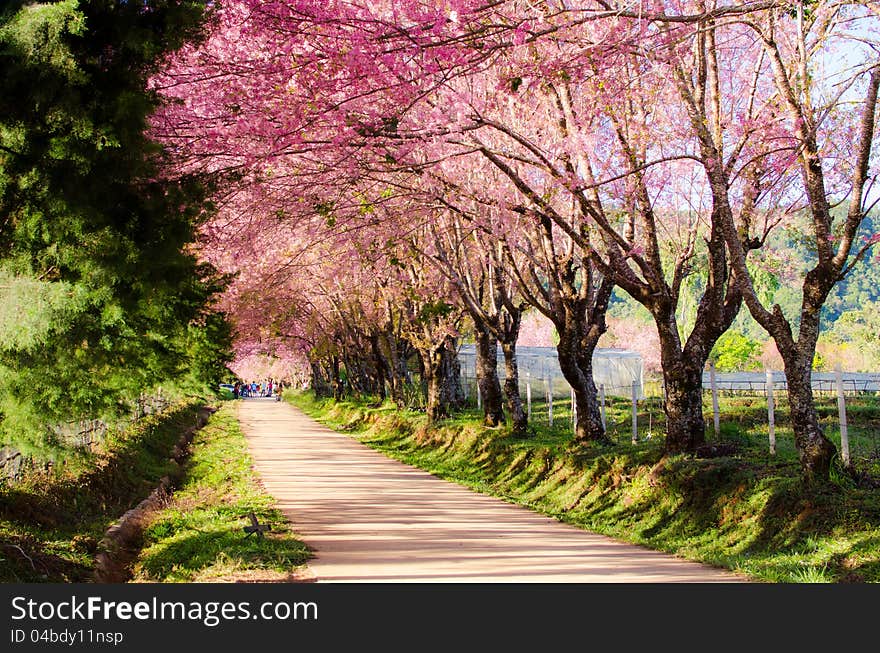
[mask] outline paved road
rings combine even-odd
[[[731,574],[593,534],[492,497],[485,496],[390,459],[349,438],[314,422],[286,403],[253,398],[239,403],[239,418],[261,479],[299,535],[317,552],[308,567],[319,582],[732,582],[743,579]]]

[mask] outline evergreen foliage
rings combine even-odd
[[[66,0],[43,3],[14,2],[0,14],[0,134],[0,410],[7,442],[50,422],[101,416],[127,410],[130,400],[157,384],[183,378],[215,383],[230,341],[221,316],[210,312],[210,300],[224,285],[211,268],[198,263],[190,247],[211,206],[205,200],[211,189],[194,177],[162,178],[163,151],[146,135],[149,118],[158,105],[158,96],[147,88],[147,80],[166,54],[199,37],[206,9],[203,2],[176,0],[147,0],[143,2]]]

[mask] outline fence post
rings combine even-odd
[[[837,388],[837,399],[839,416],[841,447],[841,456],[844,466],[848,467],[850,464],[850,454],[848,436],[848,431],[846,411],[845,400],[843,385],[842,370],[839,364],[835,369],[835,377]]]
[[[571,414],[571,418],[572,426],[576,425],[577,415],[577,409],[575,397],[575,392],[573,387],[571,387],[570,390]]]
[[[638,419],[637,415],[638,409],[638,393],[638,386],[636,381],[633,381],[631,390],[632,404],[632,444],[636,444],[638,440]]]
[[[776,452],[775,423],[774,404],[774,383],[772,370],[766,369],[766,381],[765,388],[767,396],[768,408],[768,422],[769,440],[770,454],[775,456]]]
[[[716,381],[714,360],[709,362],[710,382],[712,396],[714,431],[716,439],[720,439],[720,421],[718,397],[718,393]]]
[[[477,408],[481,409],[482,405],[481,400],[481,395],[479,383],[477,381],[476,386]]]
[[[527,420],[531,423],[531,392],[530,375],[530,371],[526,371],[526,388],[527,410]]]
[[[605,388],[604,384],[600,384],[600,407],[601,419],[603,430],[606,430],[606,417],[605,394]]]
[[[548,378],[545,378],[545,389],[546,397],[548,408],[548,418],[549,426],[553,426],[553,403],[552,380],[551,382],[552,377]]]

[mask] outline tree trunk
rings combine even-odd
[[[503,423],[504,419],[501,388],[497,372],[497,351],[498,343],[495,337],[485,330],[476,327],[475,332],[476,376],[481,395],[484,417],[484,424],[491,427],[495,427]]]
[[[453,338],[446,338],[441,345],[428,350],[419,350],[426,401],[426,413],[430,424],[449,416],[451,408],[463,406],[464,396],[460,381],[460,365],[457,358],[457,348]]]
[[[333,396],[336,401],[342,400],[344,392],[343,382],[340,375],[340,362],[338,356],[333,355],[331,359],[331,384],[333,392]]]
[[[310,358],[309,362],[311,373],[311,387],[317,398],[329,397],[331,395],[330,388],[319,362]]]
[[[574,391],[577,413],[574,439],[578,442],[607,442],[608,438],[602,425],[596,386],[592,378],[592,362],[584,370],[579,362],[579,346],[582,340],[574,328],[561,328],[557,325],[560,338],[557,350],[560,367],[564,377]],[[585,361],[586,355],[580,355],[581,363]]]
[[[449,409],[459,409],[463,407],[465,402],[465,395],[461,383],[461,367],[458,358],[458,349],[456,339],[447,336],[439,352],[440,356],[440,376],[442,399]]]
[[[317,363],[309,358],[310,376],[310,385],[316,397],[321,397],[322,395],[320,366]]]
[[[385,331],[385,338],[388,354],[388,376],[390,381],[392,398],[399,407],[403,407],[406,403],[405,389],[409,381],[407,367],[406,344],[398,339],[396,335],[389,329]]]
[[[666,435],[665,448],[666,452],[672,454],[692,452],[705,441],[705,424],[702,405],[702,372],[711,346],[695,346],[699,343],[691,342],[687,357],[683,350],[677,324],[673,316],[668,313],[654,312],[660,342],[661,364],[665,389],[664,408],[666,419]],[[698,337],[695,331],[691,336],[692,339]]]
[[[692,452],[705,442],[705,423],[702,404],[702,366],[699,361],[685,361],[681,355],[676,360],[663,363],[663,376],[665,388],[664,412],[666,416],[666,431],[665,452],[672,454]]]
[[[505,373],[504,392],[512,422],[512,436],[517,437],[528,437],[528,417],[524,410],[519,390],[518,363],[517,363],[515,343],[503,343],[502,347],[505,363]]]
[[[422,382],[425,394],[426,406],[426,413],[429,423],[433,423],[448,416],[448,407],[444,400],[444,394],[442,390],[441,372],[442,364],[442,355],[439,350],[434,349],[430,350],[419,350],[422,370]]]
[[[349,348],[344,348],[340,361],[340,369],[344,371],[344,375],[343,394],[347,384],[350,394],[360,397],[365,394],[369,384],[369,379],[365,372],[363,362],[359,355],[355,357],[349,356]]]
[[[375,332],[370,335],[371,350],[374,361],[376,373],[376,389],[380,403],[385,401],[386,397],[386,370],[389,366],[382,353],[379,344],[379,335]]]
[[[442,391],[440,385],[440,376],[436,373],[430,373],[426,380],[427,384],[426,413],[430,425],[449,416],[447,407],[442,400]]]
[[[587,360],[580,363],[585,382],[583,391],[575,390],[575,403],[577,412],[576,419],[576,430],[575,439],[581,441],[595,441],[610,442],[602,423],[601,412],[598,397],[598,391],[593,378],[592,354],[595,348],[595,345],[589,349],[589,356]]]
[[[823,482],[829,479],[831,463],[837,449],[825,436],[819,422],[815,407],[811,385],[812,363],[812,355],[808,356],[796,351],[785,352],[779,351],[783,359],[788,389],[791,418],[799,459],[805,480],[809,483]]]

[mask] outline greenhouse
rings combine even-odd
[[[612,396],[632,397],[634,383],[638,400],[644,399],[644,384],[643,361],[640,354],[631,350],[605,348],[595,350],[593,358],[594,380],[598,389],[604,386],[605,395]],[[570,387],[561,372],[555,347],[517,347],[517,358],[519,370],[521,393],[525,394],[526,384],[531,383],[533,393],[546,393],[548,386],[552,389],[553,397],[569,397]],[[462,376],[466,386],[470,387],[476,378],[475,367],[475,348],[473,344],[460,345],[459,354]],[[498,373],[502,383],[505,375],[503,354],[499,346],[498,355]]]

